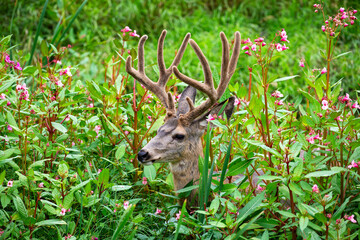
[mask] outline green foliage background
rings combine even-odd
[[[239,30],[243,38],[260,36],[272,39],[275,32],[283,28],[287,31],[290,41],[289,50],[276,62],[280,67],[270,73],[270,78],[276,74],[280,77],[299,74],[301,70],[298,66],[299,59],[304,57],[306,61],[316,63],[313,68],[321,68],[326,65],[318,51],[319,46],[324,46],[324,38],[321,30],[322,20],[322,15],[314,12],[312,5],[317,2],[309,1],[204,1],[197,0],[178,1],[108,1],[88,1],[62,42],[62,46],[69,44],[73,46],[69,64],[79,64],[80,73],[83,77],[103,82],[103,73],[104,69],[101,65],[108,57],[114,54],[115,46],[112,41],[118,37],[117,33],[126,26],[136,30],[141,35],[149,35],[146,47],[146,56],[148,63],[156,63],[156,49],[157,39],[163,29],[168,29],[165,49],[165,53],[168,65],[184,36],[189,31],[208,58],[215,70],[220,68],[221,45],[218,34],[223,30],[229,37],[234,31]],[[5,1],[0,9],[0,33],[4,36],[13,33],[13,44],[18,44],[20,49],[28,50],[31,48],[44,1],[25,1],[19,0],[14,11],[14,1]],[[341,58],[335,62],[334,71],[340,73],[332,75],[332,84],[341,78],[348,91],[354,90],[359,82],[358,76],[360,72],[358,67],[360,60],[359,47],[360,41],[359,35],[360,31],[358,20],[355,27],[348,28],[339,41],[342,51],[352,51],[346,62]],[[55,27],[61,18],[65,27],[83,1],[51,0],[48,5],[39,40],[39,44],[43,38],[49,41],[53,38]],[[202,78],[201,66],[192,50],[188,48],[180,66],[181,70],[190,76]],[[248,80],[248,66],[255,62],[242,53],[239,62],[239,70],[233,78],[233,83],[237,81],[247,86]],[[325,4],[326,12],[336,13],[339,6],[357,9],[360,5],[359,1],[332,1]],[[279,84],[280,89],[288,93],[293,93],[304,84],[304,79],[296,79]],[[14,14],[13,25],[10,32],[10,25],[12,14]],[[133,47],[137,46],[137,41],[133,41]]]

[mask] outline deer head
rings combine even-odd
[[[140,39],[138,49],[138,71],[131,66],[131,56],[128,57],[126,63],[126,71],[149,90],[157,96],[166,109],[165,123],[159,128],[156,136],[145,146],[138,152],[138,160],[145,165],[161,162],[169,162],[173,173],[175,189],[177,190],[183,188],[190,180],[195,180],[199,177],[198,166],[198,158],[202,151],[201,138],[206,128],[207,124],[206,117],[210,114],[218,114],[225,103],[227,104],[224,111],[229,119],[233,111],[234,105],[234,98],[231,98],[219,104],[217,103],[225,91],[233,74],[234,74],[240,51],[240,33],[236,31],[233,52],[231,59],[228,40],[222,31],[220,35],[222,46],[221,78],[217,89],[214,88],[213,78],[208,61],[194,40],[190,39],[190,33],[186,35],[173,62],[168,69],[166,68],[163,56],[163,48],[166,31],[164,30],[159,38],[157,54],[158,55],[159,79],[156,83],[152,81],[145,75],[144,50],[144,46],[147,36],[144,36]],[[203,69],[204,75],[204,84],[198,81],[186,76],[179,71],[177,67],[186,49],[187,43],[191,45],[199,59]],[[173,98],[170,92],[166,93],[165,86],[172,72],[179,79],[189,85],[182,93],[178,105],[176,110]],[[197,89],[206,94],[208,98],[197,107],[194,106]]]

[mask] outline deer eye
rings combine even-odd
[[[185,137],[185,135],[181,134],[175,134],[174,136],[173,134],[173,139],[178,140],[183,140]]]

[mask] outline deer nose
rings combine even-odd
[[[148,152],[144,150],[140,150],[138,153],[138,159],[141,163],[142,162],[150,158],[150,156]]]

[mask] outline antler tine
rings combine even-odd
[[[159,74],[159,80],[158,84],[161,86],[165,86],[167,81],[166,74],[166,68],[164,60],[163,51],[164,42],[166,35],[167,31],[165,30],[163,30],[159,38],[158,43],[157,56],[158,60]]]
[[[160,100],[167,110],[169,116],[174,115],[176,111],[174,101],[171,94],[165,92],[165,86],[169,78],[172,73],[172,67],[178,65],[185,51],[186,47],[191,35],[188,33],[185,37],[179,49],[178,53],[174,59],[170,67],[167,70],[164,61],[163,50],[164,42],[166,35],[166,30],[163,30],[159,38],[158,45],[157,53],[158,59],[158,65],[160,74],[158,82],[154,82],[149,79],[146,75],[145,70],[144,47],[146,41],[148,37],[145,35],[141,37],[138,46],[138,70],[134,69],[131,64],[132,64],[132,59],[130,55],[126,60],[126,71],[133,77],[142,84],[149,90],[155,94]]]
[[[240,32],[236,31],[235,34],[235,38],[233,51],[230,62],[229,67],[229,78],[231,78],[235,71],[238,60],[240,54],[241,42],[241,36]]]
[[[189,42],[191,35],[190,33],[187,33],[172,63],[169,68],[166,69],[166,66],[164,61],[163,50],[164,42],[166,34],[166,30],[163,30],[158,42],[158,57],[159,75],[159,80],[157,84],[162,87],[166,87],[165,86],[169,78],[173,71],[171,67],[176,66],[179,64],[182,57],[186,49],[187,43]]]
[[[222,96],[226,89],[232,76],[235,72],[236,66],[240,52],[240,46],[241,42],[240,37],[240,33],[238,32],[235,33],[235,40],[233,52],[230,62],[229,64],[229,48],[228,41],[224,33],[222,31],[220,34],[223,46],[222,60],[221,75],[221,79],[217,90],[217,94],[219,98]]]
[[[214,89],[213,81],[211,71],[208,62],[206,58],[194,40],[190,40],[190,44],[194,50],[198,57],[203,68],[205,81],[202,83],[186,76],[184,74],[180,73],[176,66],[173,67],[173,71],[177,78],[202,92],[204,92],[209,98],[198,106],[199,107],[194,108],[192,102],[188,101],[188,103],[191,109],[190,111],[181,117],[184,124],[189,124],[190,122],[203,114],[219,100],[225,91],[232,76],[235,71],[240,51],[240,33],[238,32],[235,33],[235,41],[233,53],[230,60],[229,45],[228,41],[224,33],[221,31],[220,36],[222,44],[222,54],[221,75],[221,79],[217,90]]]

